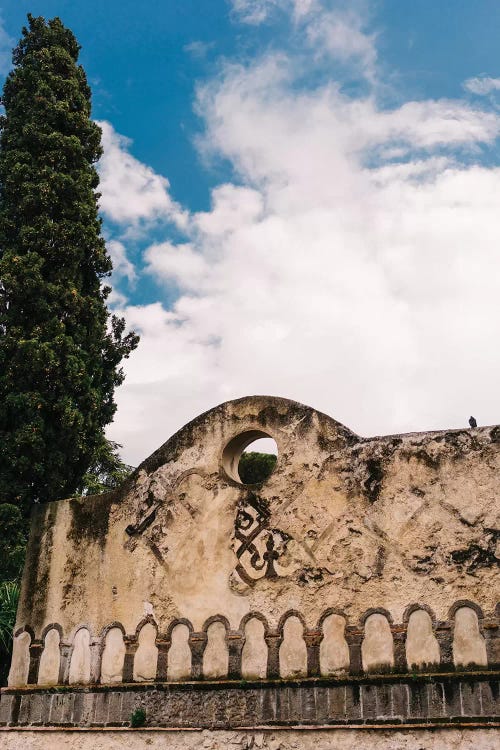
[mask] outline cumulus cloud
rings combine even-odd
[[[146,270],[166,281],[170,281],[176,284],[183,290],[198,290],[202,287],[204,279],[209,271],[207,262],[202,254],[194,250],[191,244],[175,245],[169,242],[153,245],[145,252]]]
[[[114,288],[111,288],[107,301],[108,306],[113,310],[117,308],[123,309],[126,305],[128,301],[125,295],[120,292]]]
[[[479,95],[486,95],[500,90],[500,78],[495,78],[484,76],[479,77],[471,77],[464,82],[464,88],[474,94]]]
[[[182,227],[185,223],[185,214],[170,196],[168,179],[155,173],[153,169],[136,159],[130,152],[131,140],[116,132],[110,123],[103,121],[98,123],[102,130],[103,155],[98,166],[101,193],[100,208],[106,218],[119,225],[130,226],[137,226],[141,223],[161,220],[174,222]]]
[[[137,277],[136,269],[127,256],[127,251],[124,244],[117,240],[109,240],[107,243],[107,248],[111,258],[113,266],[113,275],[117,278],[125,278],[131,283],[135,281]]]
[[[306,34],[311,45],[323,55],[328,55],[344,63],[357,62],[362,70],[369,79],[374,80],[377,55],[374,34],[367,34],[364,30],[365,21],[360,14],[352,11],[342,12],[327,12],[320,10],[306,26]]]
[[[307,91],[297,85],[294,53],[281,52],[247,64],[226,66],[222,74],[199,90],[197,108],[206,125],[203,149],[231,163],[235,179],[213,190],[211,209],[190,215],[185,227],[187,240],[177,245],[171,238],[152,244],[145,253],[146,271],[165,287],[165,303],[123,307],[123,315],[142,335],[141,344],[126,364],[127,378],[118,393],[119,410],[111,435],[125,445],[125,458],[135,464],[193,416],[226,399],[257,393],[280,395],[302,401],[328,413],[363,435],[466,425],[470,412],[481,422],[500,422],[497,393],[500,370],[500,317],[498,307],[500,285],[498,199],[500,192],[500,167],[482,165],[477,157],[500,135],[500,116],[456,100],[408,101],[393,109],[380,108],[374,95],[347,97],[336,80]]]
[[[198,213],[195,218],[195,224],[206,236],[223,234],[234,231],[238,228],[255,222],[263,212],[263,198],[261,193],[251,188],[229,184],[225,184],[215,188],[212,192],[212,208],[210,212]]]
[[[252,25],[260,25],[273,19],[278,11],[288,15],[300,37],[300,46],[308,46],[309,54],[329,57],[345,64],[349,63],[357,65],[367,78],[373,81],[374,77],[377,54],[375,45],[376,35],[367,33],[365,28],[370,16],[366,11],[366,3],[361,0],[354,0],[347,6],[341,2],[323,2],[319,0],[231,0],[233,12],[240,22]]]

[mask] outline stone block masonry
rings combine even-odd
[[[465,726],[500,727],[500,703],[498,673],[485,672],[467,674],[415,675],[411,677],[389,676],[343,680],[270,681],[241,683],[219,682],[199,682],[171,684],[123,684],[119,686],[72,687],[48,689],[9,689],[2,691],[0,703],[0,727],[63,727],[67,728],[130,727],[133,714],[140,708],[145,714],[145,726],[150,728],[187,729],[249,729],[257,727],[329,727],[354,726],[399,728],[416,726],[437,727]]]

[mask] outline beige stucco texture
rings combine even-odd
[[[124,636],[138,636],[134,678],[150,680],[156,669],[158,633],[172,642],[168,656],[171,679],[182,679],[189,674],[191,655],[187,641],[194,630],[206,633],[203,674],[215,678],[228,675],[227,632],[245,631],[242,668],[249,677],[265,674],[264,628],[280,631],[280,676],[301,676],[308,669],[304,632],[321,629],[321,674],[332,674],[348,668],[349,654],[343,632],[348,625],[363,628],[362,660],[365,670],[394,667],[393,623],[407,625],[406,657],[409,664],[439,663],[440,654],[434,631],[437,621],[450,621],[454,630],[454,664],[487,664],[485,640],[480,625],[483,617],[494,617],[499,590],[498,483],[500,472],[500,427],[362,439],[331,418],[305,406],[279,398],[251,397],[223,404],[193,420],[144,462],[120,490],[98,496],[70,499],[49,504],[35,511],[16,627],[17,636],[10,685],[26,684],[29,639],[46,639],[38,679],[50,684],[59,670],[59,639],[71,649],[68,682],[89,682],[99,653],[101,682],[121,681],[125,653]],[[271,436],[278,446],[278,460],[272,475],[260,485],[242,485],[237,470],[240,454],[253,439]],[[249,614],[255,613],[262,619],[252,623]]]
[[[261,732],[207,731],[178,731],[174,732],[154,731],[138,731],[134,732],[106,731],[10,731],[0,733],[2,750],[51,750],[121,750],[125,745],[128,750],[162,750],[167,747],[172,750],[287,750],[498,750],[498,731],[489,729],[453,729],[389,731],[364,729],[360,730],[308,731],[291,730],[287,731],[274,730]]]

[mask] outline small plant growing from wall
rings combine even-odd
[[[146,722],[146,713],[144,709],[138,708],[132,712],[130,719],[130,724],[132,728],[138,728],[144,726]]]

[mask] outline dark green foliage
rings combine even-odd
[[[146,722],[146,713],[143,709],[139,708],[135,709],[131,715],[130,722],[131,727],[138,728],[144,726]]]
[[[21,573],[24,560],[25,550],[29,528],[28,520],[24,517],[19,507],[8,503],[0,503],[0,581],[9,581],[18,579]]]
[[[254,484],[262,482],[270,476],[276,464],[277,456],[273,454],[254,452],[250,452],[243,453],[239,461],[238,470],[241,481],[245,484]]]
[[[0,503],[0,650],[0,686],[6,684],[11,657],[12,645],[12,632],[14,625],[19,593],[19,581],[24,561],[26,544],[28,535],[28,521],[23,515],[19,507],[8,503]]]
[[[83,478],[82,483],[78,488],[78,494],[88,495],[101,493],[118,487],[133,471],[134,467],[128,465],[123,462],[120,457],[118,451],[122,446],[112,441],[106,440],[97,453],[92,464]]]
[[[111,261],[106,251],[97,210],[98,176],[94,165],[101,154],[101,131],[90,118],[90,92],[83,69],[77,63],[79,46],[73,34],[57,18],[46,23],[44,19],[28,16],[29,24],[13,54],[14,68],[6,79],[2,100],[6,113],[0,124],[0,501],[20,506],[26,515],[32,502],[42,502],[71,495],[82,485],[84,474],[101,461],[105,447],[104,428],[112,419],[116,408],[112,394],[124,377],[119,363],[136,347],[138,339],[133,333],[124,334],[125,321],[109,315],[105,302],[110,289],[101,282],[111,271]]]
[[[13,632],[19,596],[19,584],[14,581],[5,581],[0,584],[0,685],[6,685],[11,658]]]

